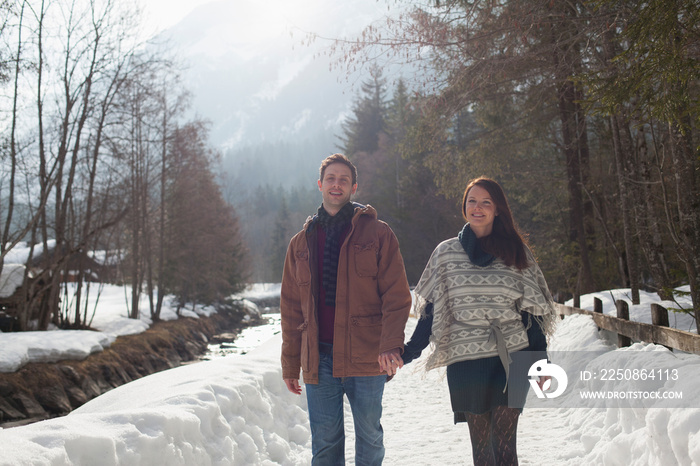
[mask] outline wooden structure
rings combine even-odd
[[[618,346],[629,346],[631,340],[649,342],[663,345],[669,348],[700,355],[700,335],[668,327],[668,311],[661,306],[653,304],[651,311],[653,324],[629,321],[629,314],[627,302],[622,300],[616,300],[617,317],[602,313],[602,302],[596,298],[594,311],[586,310],[555,303],[555,307],[561,316],[576,314],[582,314],[591,316],[598,327],[618,334]]]
[[[62,256],[54,257],[56,254],[55,248],[49,248],[49,258],[46,257],[46,253],[42,251],[38,255],[34,256],[28,265],[34,270],[41,270],[44,266],[46,261],[53,263],[61,257],[67,256],[65,267],[58,268],[63,275],[63,281],[68,282],[75,282],[80,268],[84,271],[84,280],[95,282],[112,283],[116,275],[116,267],[106,265],[97,261],[90,255],[84,251],[76,251],[68,255],[65,251],[61,251]]]
[[[28,323],[32,321],[38,321],[41,307],[45,302],[48,296],[47,290],[43,278],[30,275],[27,279],[23,286],[18,287],[10,296],[0,296],[0,331],[5,332],[20,331],[29,330]]]

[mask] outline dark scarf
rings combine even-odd
[[[458,235],[458,238],[463,248],[468,255],[472,263],[480,267],[485,267],[491,264],[496,257],[488,253],[483,250],[478,239],[470,227],[468,222],[463,228]]]
[[[325,304],[328,306],[335,306],[337,276],[338,263],[340,250],[340,238],[344,230],[350,223],[354,214],[354,205],[349,201],[336,215],[332,216],[321,206],[318,210],[318,221],[320,226],[326,234],[323,255],[322,285],[325,292]]]

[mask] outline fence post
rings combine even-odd
[[[600,298],[595,297],[594,300],[594,312],[601,313],[603,313],[603,305],[602,300],[598,299]]]
[[[617,311],[617,317],[625,320],[629,320],[629,307],[626,301],[622,300],[616,300],[615,303]],[[618,335],[618,347],[626,347],[631,345],[631,340],[629,337],[619,334]]]
[[[670,327],[669,322],[668,310],[662,306],[656,303],[651,303],[651,310],[652,324],[659,326]],[[671,351],[673,351],[673,347],[665,346]]]
[[[576,294],[574,294],[573,301],[573,307],[578,308],[580,308],[580,295]]]
[[[652,324],[662,326],[669,327],[669,318],[667,309],[660,305],[656,303],[651,303],[651,310]]]
[[[602,300],[598,299],[600,298],[595,297],[594,300],[594,312],[602,314],[603,312],[603,305]],[[601,331],[601,327],[597,327],[599,331],[600,329]]]

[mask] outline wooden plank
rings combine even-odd
[[[598,327],[618,333],[638,341],[651,342],[694,354],[700,354],[700,335],[668,327],[658,326],[644,323],[627,321],[616,317],[555,303],[555,306],[561,315],[583,314],[591,316]]]

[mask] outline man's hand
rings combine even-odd
[[[400,355],[400,350],[397,348],[386,352],[381,353],[378,358],[379,365],[381,371],[386,371],[387,375],[392,376],[396,374],[399,368],[403,367],[403,361]]]
[[[298,379],[284,379],[284,381],[289,391],[295,394],[300,395],[302,391]]]

